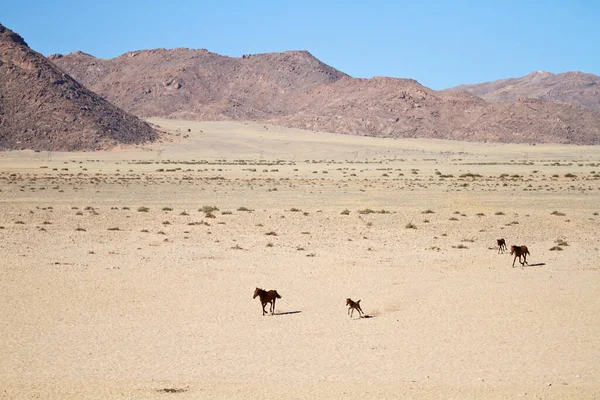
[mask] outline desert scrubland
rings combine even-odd
[[[600,149],[592,146],[492,144],[416,139],[394,140],[311,132],[258,124],[196,122],[152,119],[153,123],[170,132],[164,142],[103,152],[74,153],[17,151],[0,153],[0,398],[141,398],[439,398],[598,398],[600,392]],[[256,286],[280,292],[275,315],[262,316],[259,301],[251,297]],[[495,246],[497,238],[505,238],[508,245],[528,245],[531,254],[525,267]],[[368,318],[348,317],[345,298],[360,299]]]

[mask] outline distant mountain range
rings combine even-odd
[[[145,122],[123,111],[84,87],[40,54],[30,49],[21,36],[0,24],[0,149],[68,150],[92,150],[109,148],[121,144],[139,143],[156,139],[158,133]]]
[[[600,112],[600,76],[578,72],[570,72],[555,74],[543,71],[537,71],[523,77],[506,79],[471,85],[461,85],[448,90],[455,91],[464,90],[481,97],[487,101],[494,103],[509,103],[514,102],[521,98],[532,98],[550,102],[559,102],[579,106],[592,111]]]
[[[239,58],[227,57],[206,51],[180,48],[133,51],[112,59],[102,60],[81,52],[50,56],[53,62],[90,88],[124,109],[142,117],[154,116],[200,120],[250,120],[300,128],[358,135],[386,137],[414,137],[496,142],[600,144],[600,111],[591,107],[583,108],[584,98],[590,97],[585,104],[593,104],[599,100],[592,88],[571,102],[566,102],[567,97],[575,99],[574,78],[584,74],[572,73],[556,75],[553,96],[535,96],[540,90],[532,83],[513,98],[500,102],[486,98],[492,92],[471,86],[435,92],[413,80],[377,77],[372,79],[353,78],[323,63],[305,51],[247,55]],[[559,98],[560,87],[566,90],[564,96]]]
[[[157,139],[157,133],[138,117],[163,117],[183,119],[256,121],[284,126],[357,135],[398,138],[405,137],[433,138],[488,142],[600,144],[600,115],[599,76],[575,72],[554,75],[538,71],[524,77],[434,91],[413,80],[381,77],[366,79],[354,78],[321,62],[306,51],[245,55],[241,57],[226,57],[208,51],[181,48],[133,51],[112,59],[99,59],[82,52],[50,56],[49,60],[29,48],[19,35],[0,25],[0,148],[20,148],[66,150],[83,150],[108,148],[123,143],[138,143]]]

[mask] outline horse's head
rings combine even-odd
[[[347,298],[346,301],[346,306],[350,305],[352,301],[350,298]]]
[[[261,289],[257,287],[255,290],[253,295],[253,299],[255,299],[259,294],[259,292],[263,289]]]
[[[516,252],[517,247],[516,245],[512,245],[511,247],[511,251],[510,255],[511,255]]]

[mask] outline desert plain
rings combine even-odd
[[[494,144],[418,139],[386,139],[303,131],[253,123],[201,122],[151,119],[168,133],[162,142],[107,151],[75,153],[16,151],[0,153],[0,399],[161,399],[340,398],[349,399],[418,398],[554,399],[600,397],[600,148],[592,146]],[[274,315],[262,316],[260,302],[251,297],[256,286],[280,292]],[[495,246],[497,238],[505,238],[508,245],[527,245],[531,254],[525,267]],[[347,315],[345,298],[361,300],[367,318]]]

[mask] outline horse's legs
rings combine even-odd
[[[266,302],[264,303],[261,302],[262,306],[263,316],[266,314],[265,307],[267,303]]]
[[[275,306],[276,298],[274,298],[272,302],[272,311],[271,311],[274,316]]]
[[[351,310],[351,306],[349,309],[348,307],[348,315],[350,315]]]
[[[512,266],[513,268],[517,257],[515,254],[515,257],[514,257]]]

